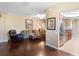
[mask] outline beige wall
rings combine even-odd
[[[33,29],[37,29],[40,28],[39,20],[37,19],[33,19]]]
[[[72,19],[62,19],[64,20],[65,28],[67,31],[68,29],[71,30],[72,28]]]
[[[79,3],[74,2],[76,3],[67,3],[63,2],[65,3],[59,3],[56,5],[57,6],[51,7],[48,9],[46,11],[47,18],[50,17],[56,17],[56,24],[57,26],[55,31],[53,30],[47,30],[46,33],[46,44],[52,47],[58,48],[59,47],[58,44],[58,37],[59,33],[58,35],[59,29],[59,14],[62,12],[70,10],[78,9],[79,7]]]
[[[37,29],[41,28],[42,29],[46,29],[45,22],[46,24],[45,20],[41,19],[33,19],[33,29]]]
[[[2,12],[0,14],[1,15],[0,20],[0,42],[2,42],[7,41],[6,36],[6,29],[5,31],[6,27],[5,28],[6,23],[5,21],[7,21],[5,19],[6,13]]]
[[[11,14],[7,14],[6,17],[6,30],[8,31],[13,29],[18,31],[18,32],[24,29],[25,29],[25,18],[22,16],[16,16]]]
[[[21,30],[24,30],[25,28],[25,20],[24,16],[19,16],[9,13],[7,13],[5,17],[5,23],[6,21],[5,25],[6,23],[5,28],[6,26],[5,31],[6,35],[5,33],[6,37],[4,38],[8,40],[9,39],[8,36],[8,31],[11,30],[16,30],[18,34],[19,32],[20,34]]]
[[[64,19],[65,27],[68,27],[70,25],[70,21],[72,20],[69,19]]]

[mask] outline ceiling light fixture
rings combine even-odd
[[[35,16],[41,19],[45,18],[47,16],[44,14],[39,14],[35,15]]]
[[[34,17],[39,18],[42,19],[43,19],[47,16],[44,14],[39,14],[31,16]]]

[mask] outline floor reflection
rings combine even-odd
[[[38,40],[39,39],[36,40],[25,40],[22,42],[11,42],[1,43],[0,46],[0,55],[7,56],[7,55],[10,56],[54,56],[61,55],[59,56],[67,55],[65,56],[70,55],[72,55],[65,52],[57,50],[53,48],[49,47],[45,45],[45,41],[40,39]],[[60,52],[62,53],[59,53]]]

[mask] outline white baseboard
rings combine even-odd
[[[4,40],[0,41],[0,43],[9,41],[7,40]]]
[[[46,43],[46,45],[53,48],[58,49],[57,47],[51,45]]]

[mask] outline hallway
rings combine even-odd
[[[79,38],[72,38],[72,39],[68,41],[68,42],[64,44],[65,45],[58,49],[60,49],[61,50],[69,53],[77,56],[79,55]]]
[[[64,44],[63,46],[59,48],[61,50],[69,53],[77,56],[78,54],[79,56],[79,20],[77,19],[72,19],[74,20],[70,19],[67,19],[72,21],[70,22],[72,23],[69,23],[70,28],[71,27],[72,32],[72,36],[70,40],[65,43]],[[67,40],[67,36],[65,39]],[[68,36],[70,37],[69,34]],[[71,26],[70,27],[70,25],[71,25]],[[66,27],[66,26],[65,25],[65,27]],[[69,30],[69,29],[68,28],[68,30]]]

